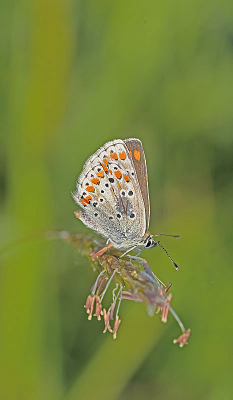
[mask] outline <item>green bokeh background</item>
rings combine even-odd
[[[233,0],[148,1],[66,0],[1,0],[0,133],[0,230],[1,248],[26,236],[26,240],[1,252],[0,291],[0,400],[59,400],[94,399],[98,400],[179,399],[232,400],[233,382],[233,333],[232,310],[233,252],[232,247],[233,229]],[[143,304],[123,302],[120,311],[122,321],[116,341],[110,334],[102,335],[103,323],[87,319],[83,305],[96,276],[87,260],[63,241],[33,240],[35,232],[59,229],[80,232],[89,231],[72,215],[76,207],[70,194],[86,159],[109,139],[135,137],[142,140],[147,159],[151,206],[151,233],[180,233],[180,240],[165,238],[161,241],[181,268],[177,273],[160,248],[143,253],[156,275],[166,283],[172,281],[173,305],[187,328],[193,329],[188,345],[181,349],[171,341],[181,333],[171,315],[165,326],[157,316],[150,319]]]

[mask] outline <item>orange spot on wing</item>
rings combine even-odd
[[[99,171],[101,172],[97,172],[97,176],[100,177],[102,177],[103,179],[104,175],[104,171]]]
[[[124,150],[123,152],[119,153],[119,156],[121,160],[125,160],[126,158],[126,154]]]
[[[108,166],[108,162],[106,158],[104,158],[103,161],[106,166]]]
[[[81,216],[79,211],[75,211],[74,213],[76,217],[76,218],[80,218],[80,216]]]
[[[90,192],[94,192],[95,190],[93,186],[88,186],[87,188],[86,186],[86,191]]]
[[[115,153],[110,154],[110,157],[115,160],[119,160],[118,159],[117,153],[113,152]]]
[[[131,156],[131,159],[133,157],[131,149],[129,152]]]
[[[94,178],[90,181],[94,184],[99,184],[100,182],[101,181],[97,178]]]
[[[114,172],[115,175],[119,180],[122,176],[122,174],[119,170]]]
[[[137,161],[140,161],[140,151],[136,150],[134,150],[134,156]]]
[[[109,173],[112,174],[112,170],[109,169]]]
[[[91,198],[91,196],[89,195],[85,197],[84,199],[88,204],[90,202]]]
[[[123,176],[126,182],[129,182],[130,180],[129,176],[127,174],[123,174]]]
[[[81,204],[85,206],[90,203],[91,197],[89,194],[88,196],[87,196],[84,198],[80,200]]]
[[[108,169],[104,163],[101,163],[101,165],[103,168],[106,173],[108,170]]]

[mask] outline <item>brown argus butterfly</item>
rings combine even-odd
[[[76,217],[80,219],[86,226],[97,232],[107,239],[107,245],[92,255],[95,257],[102,255],[108,248],[112,247],[124,251],[124,255],[130,251],[135,250],[140,254],[143,248],[147,249],[159,245],[164,250],[171,260],[177,270],[178,267],[166,251],[159,241],[155,241],[153,236],[161,236],[159,235],[151,235],[148,231],[150,215],[150,209],[146,161],[144,151],[140,139],[131,138],[124,140],[118,139],[108,142],[93,154],[86,162],[77,182],[77,190],[72,194],[75,201],[82,209],[75,212]],[[160,234],[162,235],[178,237],[179,236]]]

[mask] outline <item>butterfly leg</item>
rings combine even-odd
[[[121,258],[126,255],[131,251],[135,249],[136,248],[138,247],[136,246],[133,247],[124,252],[119,258]],[[141,250],[139,253],[136,254],[139,255],[141,254]],[[127,256],[132,257],[130,255]]]
[[[143,267],[146,273],[154,280],[158,282],[165,287],[166,285],[154,274],[146,260],[140,257],[138,257],[138,253],[136,256],[129,255],[127,256],[131,259],[129,260],[134,260],[142,264]],[[139,255],[141,252],[140,250]]]
[[[158,282],[165,287],[166,285],[154,274],[149,265],[145,259],[142,259],[142,264],[144,269],[146,273],[152,277]]]

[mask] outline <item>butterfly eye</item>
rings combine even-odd
[[[145,242],[145,246],[146,248],[150,248],[156,246],[156,244],[151,236],[148,236]]]

